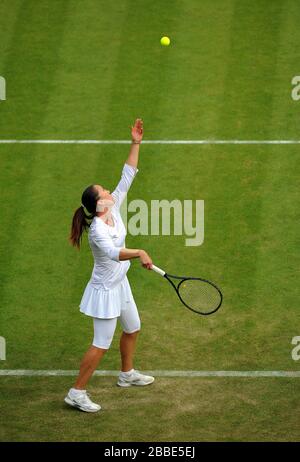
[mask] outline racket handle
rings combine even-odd
[[[154,271],[162,276],[164,276],[166,274],[165,271],[164,271],[158,267],[152,264],[152,265],[151,269],[154,270]]]

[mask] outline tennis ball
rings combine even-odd
[[[165,36],[163,37],[162,37],[160,41],[161,45],[165,46],[169,46],[170,42],[170,41],[169,37]]]

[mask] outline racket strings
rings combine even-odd
[[[179,289],[179,293],[184,303],[192,309],[201,312],[209,312],[217,308],[221,302],[221,298],[220,294],[216,288],[208,282],[199,279],[193,279],[189,280],[186,280],[181,283]]]

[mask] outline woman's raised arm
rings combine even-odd
[[[142,140],[143,134],[143,123],[142,119],[136,119],[134,126],[131,128],[132,144],[130,150],[129,155],[125,164],[123,168],[121,179],[112,194],[116,205],[119,209],[130,187],[135,175],[138,170],[137,168],[139,153],[139,146]]]
[[[137,168],[139,156],[139,146],[142,140],[143,136],[143,120],[141,119],[136,119],[134,126],[131,127],[131,131],[132,143],[130,149],[130,150],[126,163],[127,164],[133,167]]]

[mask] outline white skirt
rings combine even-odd
[[[132,304],[136,307],[127,276],[115,287],[109,290],[97,289],[92,286],[89,281],[86,287],[79,306],[81,312],[91,317],[108,319],[112,318],[119,317],[122,311],[128,309]]]

